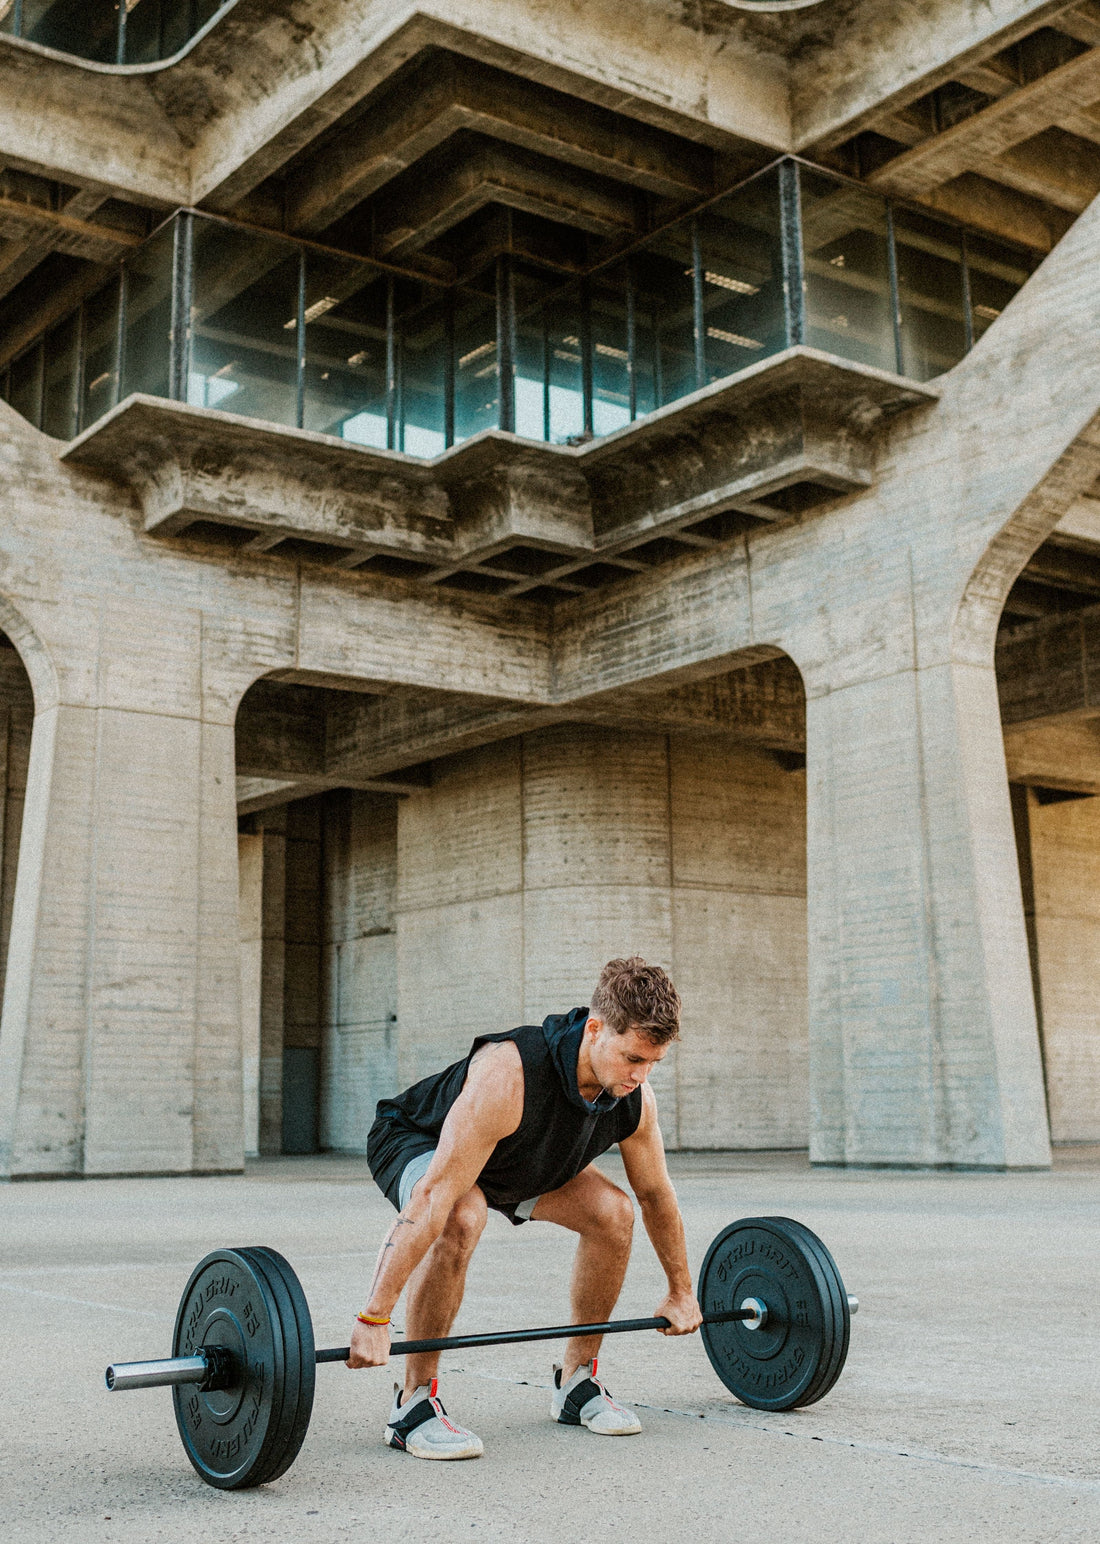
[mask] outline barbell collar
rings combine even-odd
[[[121,1391],[139,1388],[197,1384],[206,1392],[232,1387],[238,1376],[237,1362],[229,1348],[221,1346],[203,1347],[193,1356],[112,1365],[106,1369],[105,1382],[109,1391]]]

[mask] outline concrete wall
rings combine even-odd
[[[1100,1142],[1100,798],[1090,797],[1043,802],[1034,789],[1027,789],[1027,827],[1030,845],[1033,934],[1052,1141]]]
[[[808,1131],[804,775],[784,770],[767,754],[710,738],[561,726],[437,762],[430,792],[401,801],[397,812],[396,960],[397,1061],[387,1061],[389,1042],[377,1037],[375,1088],[392,1076],[402,1086],[464,1054],[473,1035],[535,1020],[588,1000],[601,964],[615,954],[639,953],[671,970],[685,1001],[684,1037],[654,1077],[668,1146],[761,1148],[805,1145]],[[339,1113],[358,1096],[326,1083],[331,1134],[355,1124]],[[336,1064],[345,1035],[327,1030],[330,1065]],[[372,961],[361,974],[366,993],[377,969]],[[375,838],[379,854],[389,842],[387,830]]]
[[[362,1152],[378,1099],[396,1088],[396,948],[394,906],[396,886],[397,798],[341,790],[325,799],[323,822],[324,899],[321,992],[323,1035],[320,1144],[327,1149]]]

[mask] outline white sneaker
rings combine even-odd
[[[562,1366],[554,1365],[554,1386],[550,1414],[559,1423],[585,1426],[594,1433],[609,1435],[626,1435],[641,1432],[641,1424],[636,1414],[613,1400],[597,1377],[597,1359],[593,1358],[591,1362],[578,1368],[568,1382],[562,1387]]]
[[[482,1457],[483,1445],[480,1438],[451,1422],[437,1396],[437,1379],[432,1379],[430,1386],[422,1385],[413,1392],[405,1403],[401,1403],[401,1386],[395,1383],[393,1407],[384,1436],[385,1443],[421,1459],[448,1460]]]

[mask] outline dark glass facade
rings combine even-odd
[[[120,265],[118,275],[2,366],[0,394],[32,422],[62,440],[82,431],[129,393],[141,392],[427,458],[488,428],[560,444],[609,433],[799,343],[924,382],[954,366],[1028,278],[1037,256],[888,200],[855,184],[787,158],[583,277],[568,281],[528,259],[500,256],[467,282],[453,286],[192,211],[178,213]]]
[[[99,63],[144,64],[173,57],[223,6],[226,0],[9,0],[0,17],[0,32]]]

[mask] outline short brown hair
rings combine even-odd
[[[670,978],[661,967],[647,964],[640,956],[610,960],[602,969],[591,1003],[591,1012],[619,1034],[633,1028],[659,1046],[679,1038],[681,1000]]]

